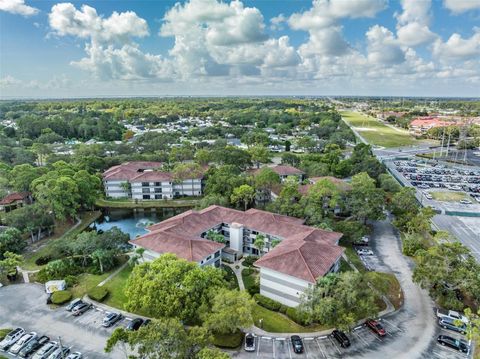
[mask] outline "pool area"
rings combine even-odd
[[[98,231],[100,230],[105,231],[117,226],[122,232],[129,234],[130,238],[133,239],[148,232],[145,228],[151,225],[159,222],[188,210],[185,208],[150,208],[148,209],[105,209],[101,217],[96,221],[89,226]]]

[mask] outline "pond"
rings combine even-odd
[[[123,209],[112,208],[108,209],[104,209],[101,217],[89,226],[92,228],[98,230],[106,231],[114,227],[118,227],[122,232],[129,234],[130,238],[133,239],[148,232],[145,228],[151,225],[159,222],[188,210],[188,208],[159,208],[137,209]]]

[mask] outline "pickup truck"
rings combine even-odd
[[[469,322],[468,318],[456,311],[451,310],[447,310],[437,309],[437,313],[436,314],[439,319],[446,318],[448,318],[454,320],[459,320],[466,324],[470,323]]]

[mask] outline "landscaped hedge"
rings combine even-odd
[[[222,348],[226,348],[233,349],[237,348],[242,344],[243,338],[243,333],[241,331],[231,334],[214,334],[213,337],[213,344],[218,347]]]
[[[257,256],[248,256],[243,260],[242,264],[247,267],[252,267],[254,262],[255,262],[260,258]]]
[[[276,311],[280,311],[280,309],[282,305],[281,303],[262,295],[257,293],[254,296],[255,301],[260,305],[270,310]]]
[[[92,299],[99,302],[103,301],[107,296],[109,294],[108,290],[102,287],[97,287],[99,286],[95,287],[88,292],[88,296]]]
[[[296,308],[288,307],[285,314],[292,320],[298,324],[304,326],[308,324],[307,319],[305,314],[297,310]]]
[[[51,302],[54,304],[60,305],[65,303],[71,300],[72,298],[72,294],[70,291],[66,290],[61,290],[63,291],[57,291],[52,294],[51,298]]]

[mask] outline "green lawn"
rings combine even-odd
[[[348,112],[346,111],[341,113],[342,117],[368,142],[373,145],[387,147],[396,147],[407,146],[417,144],[420,142],[412,137],[406,130],[400,129],[395,129],[387,126],[375,118],[355,112]]]
[[[319,325],[306,327],[300,325],[294,322],[284,315],[280,313],[272,311],[261,306],[257,304],[254,304],[252,314],[254,321],[255,325],[269,332],[278,333],[305,333],[319,331],[323,330],[328,328]],[[260,327],[260,319],[262,319],[262,324]]]
[[[181,207],[190,208],[195,206],[199,203],[199,199],[189,199],[167,200],[158,200],[138,201],[136,202],[132,200],[120,199],[115,200],[109,199],[98,199],[96,202],[96,206],[100,207],[117,208],[160,208],[164,207],[169,208],[183,208]]]
[[[388,298],[395,308],[395,309],[399,309],[403,304],[403,292],[399,283],[395,275],[391,273],[375,272],[369,272],[365,274],[367,276],[368,280],[377,290]]]
[[[104,288],[108,290],[109,293],[104,303],[110,306],[118,308],[123,310],[126,302],[126,297],[124,293],[124,289],[128,278],[133,268],[129,265],[124,268],[114,277],[111,280],[104,284]]]
[[[88,227],[95,220],[100,217],[101,213],[100,211],[92,211],[88,212],[84,212],[80,214],[80,218],[81,222],[79,226],[74,229],[70,229],[75,225],[72,223],[62,223],[56,226],[54,235],[48,238],[42,240],[45,244],[34,252],[25,254],[25,262],[21,265],[23,269],[32,270],[40,269],[44,266],[39,266],[34,262],[40,257],[47,256],[53,252],[53,245],[55,240],[69,236],[76,236]]]
[[[357,269],[360,272],[366,272],[366,270],[363,264],[355,250],[353,249],[351,245],[348,245],[340,243],[340,245],[345,247],[345,253],[347,257],[350,261]]]
[[[433,192],[429,192],[435,200],[439,201],[452,202],[458,202],[461,200],[465,199],[469,199],[469,196],[468,196],[462,192],[437,191],[431,191]]]
[[[76,298],[82,297],[91,289],[95,287],[102,281],[108,277],[113,271],[111,271],[100,275],[90,274],[86,273],[78,275],[79,283],[72,288],[68,289],[72,292],[73,297]]]

